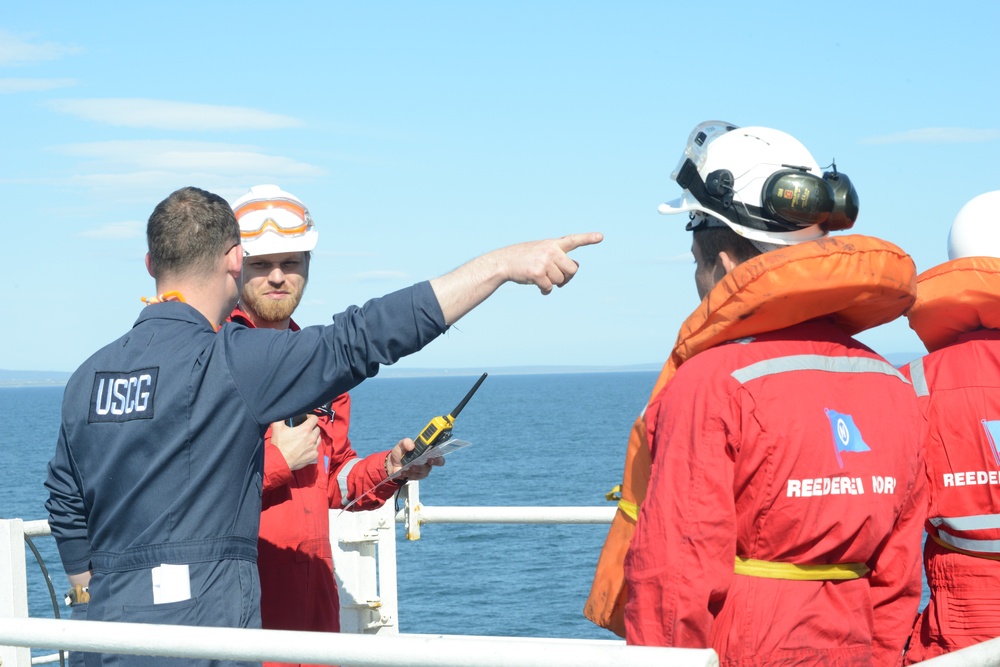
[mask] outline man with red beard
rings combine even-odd
[[[346,392],[307,416],[303,422],[293,427],[275,421],[265,436],[264,474],[258,556],[263,628],[336,632],[340,630],[338,593],[334,576],[327,510],[352,504],[351,510],[369,510],[381,506],[408,479],[422,479],[430,472],[431,464],[411,467],[402,479],[374,488],[402,467],[401,459],[408,449],[401,440],[393,449],[360,458],[349,442],[350,397]],[[319,236],[306,206],[297,198],[274,185],[258,185],[233,204],[245,253],[241,298],[230,319],[251,328],[299,329],[291,318],[306,288],[311,255]],[[433,459],[432,465],[443,465],[443,459]]]

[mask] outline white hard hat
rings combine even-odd
[[[679,162],[670,177],[685,189],[681,197],[659,206],[659,213],[670,214],[700,212],[728,226],[740,235],[751,240],[780,245],[788,245],[821,238],[830,231],[850,228],[857,216],[858,196],[846,175],[835,171],[824,175],[809,151],[795,138],[778,130],[762,127],[740,127],[721,121],[707,121],[694,128]]]
[[[952,224],[948,240],[948,256],[952,260],[964,257],[981,256],[1000,258],[1000,191],[992,191],[974,197],[960,209]]]
[[[250,188],[249,192],[238,199],[232,206],[240,228],[242,244],[245,252],[251,256],[304,251],[312,251],[316,246],[318,234],[308,210],[298,198],[274,185],[259,185]]]

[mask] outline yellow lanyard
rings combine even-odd
[[[152,305],[169,301],[178,301],[182,303],[186,302],[182,294],[178,291],[169,291],[154,297],[141,297],[141,301],[147,305]]]

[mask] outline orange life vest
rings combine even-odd
[[[625,637],[624,610],[627,593],[622,565],[635,528],[639,508],[645,498],[651,471],[653,428],[657,421],[653,402],[683,362],[702,351],[731,340],[772,331],[824,316],[850,335],[890,321],[903,314],[915,302],[916,272],[911,258],[895,244],[858,234],[820,239],[764,253],[738,265],[720,281],[682,325],[674,347],[653,388],[647,408],[635,421],[629,439],[618,507],[599,559],[592,587],[583,614],[594,623]]]
[[[983,329],[1000,329],[1000,258],[978,256],[956,259],[937,266],[918,276],[918,294],[916,302],[907,314],[911,326],[931,353],[953,344],[963,334]],[[972,542],[977,531],[949,529],[949,535],[941,536],[933,515],[927,527],[928,536],[944,548],[971,556],[1000,561],[1000,554],[959,548],[954,542],[955,537]],[[910,366],[911,375],[917,377],[915,369],[919,369],[919,379],[913,383],[919,395],[928,396],[930,392],[929,378],[925,376],[925,364],[930,357],[912,362]],[[939,456],[952,463],[952,453],[942,446],[943,455],[936,450],[928,452],[928,470],[933,471]],[[947,506],[950,513],[960,507],[982,515],[981,506],[975,502],[968,508],[963,508],[959,498],[952,497]],[[938,490],[932,483],[932,498]],[[956,363],[956,357],[949,357],[950,363]]]
[[[1000,329],[1000,309],[997,305],[1000,292],[1000,259],[989,257],[966,257],[947,262],[926,271],[918,277],[918,295],[915,303],[907,315],[911,327],[917,334],[930,353],[954,342],[961,334],[983,328]]]

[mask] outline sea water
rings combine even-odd
[[[473,444],[454,453],[420,485],[421,502],[426,505],[507,506],[610,506],[603,495],[621,481],[626,443],[632,422],[643,408],[656,378],[656,372],[517,375],[490,374],[454,424],[454,435]],[[402,526],[397,526],[399,618],[401,632],[418,633],[611,639],[615,637],[584,619],[582,610],[608,526],[600,525],[575,526],[424,524],[419,541],[405,541]],[[58,433],[63,387],[0,388],[0,518],[46,519],[44,482]],[[372,378],[353,390],[350,438],[359,455],[386,450],[404,437],[415,437],[432,417],[449,413],[473,386],[477,375],[452,377]],[[46,581],[31,552],[27,551],[30,616],[52,618],[55,614]],[[51,576],[59,606],[68,585],[52,538],[33,539]]]

